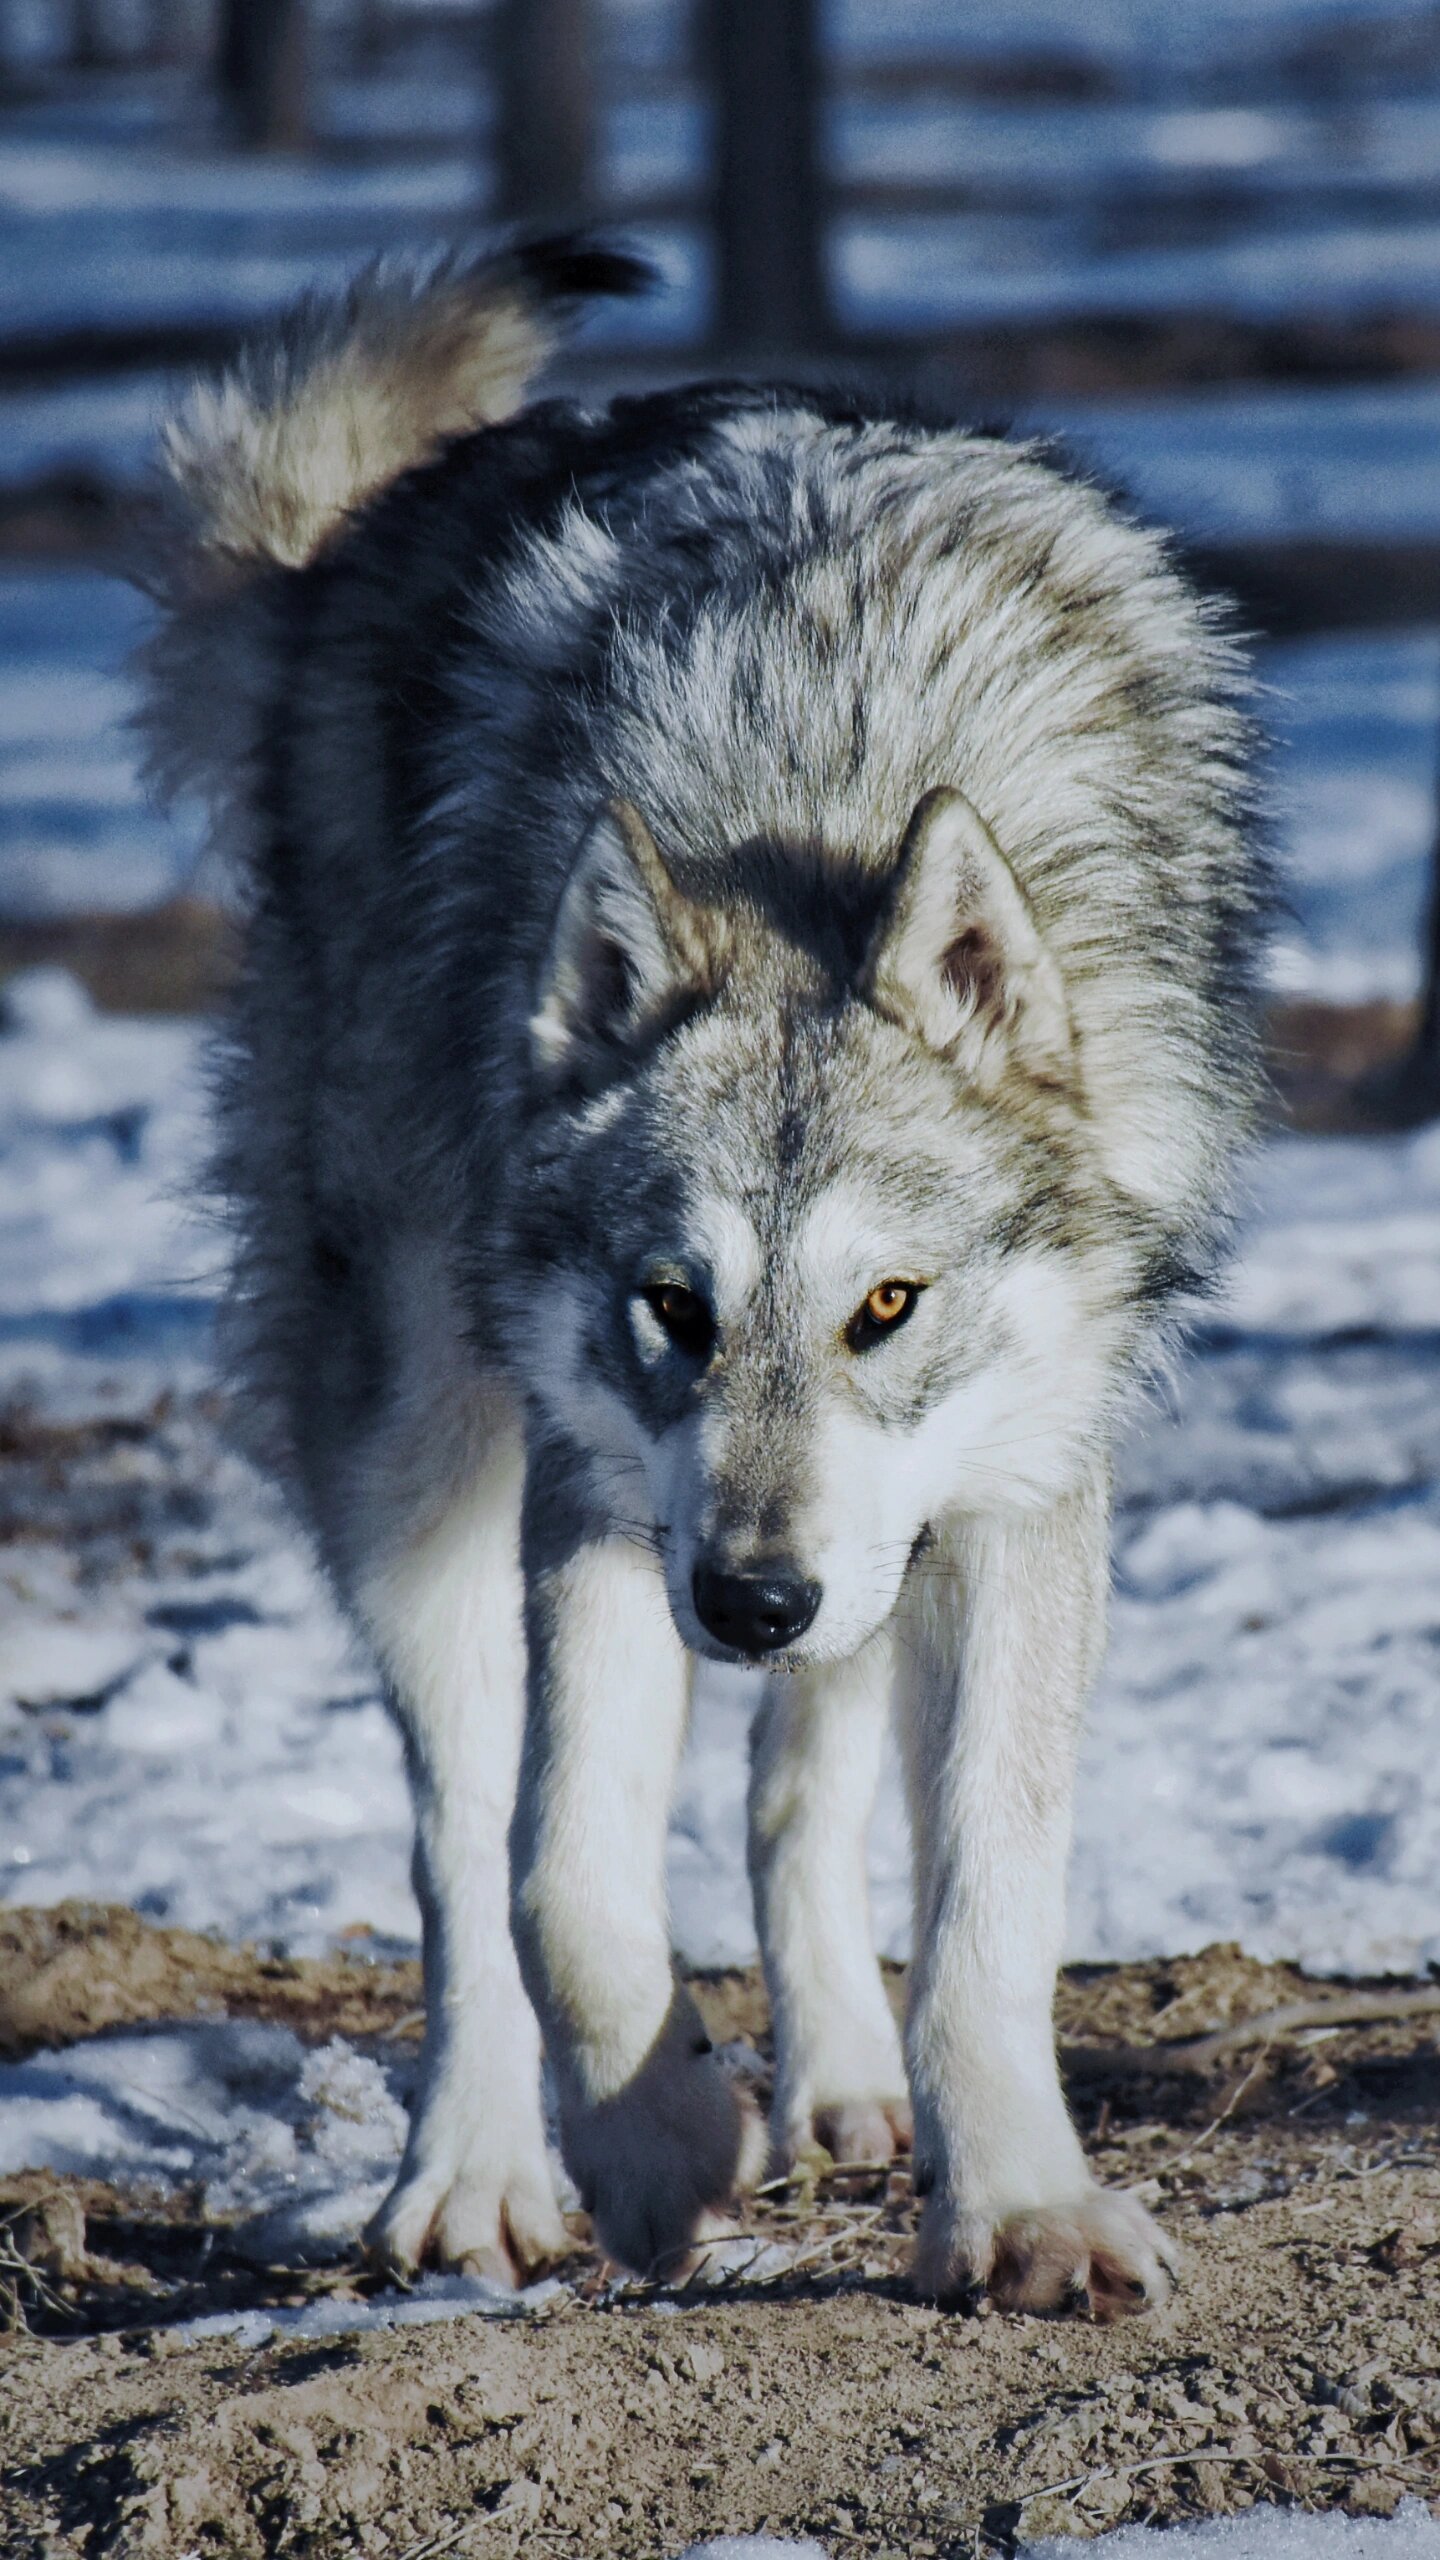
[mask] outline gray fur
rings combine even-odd
[[[1176,574],[1162,541],[1030,447],[862,414],[800,394],[710,390],[588,413],[551,407],[458,435],[516,406],[521,360],[542,343],[534,270],[447,264],[308,313],[171,439],[178,500],[163,582],[171,618],[151,662],[156,773],[206,790],[248,885],[249,953],[220,1064],[221,1177],[237,1229],[231,1332],[251,1423],[388,1666],[403,1648],[369,1598],[382,1560],[418,1553],[480,1465],[464,1416],[509,1398],[529,1447],[532,1742],[517,1838],[516,1913],[526,1977],[562,2079],[572,2157],[595,2161],[591,2108],[620,2108],[543,1897],[551,1763],[573,1728],[545,1654],[578,1562],[617,1537],[662,1576],[685,1645],[715,1651],[690,1597],[695,1560],[849,1558],[793,1663],[819,1669],[881,1637],[947,1520],[1092,1515],[1116,1413],[1177,1290],[1209,1269],[1257,1087],[1248,959],[1262,883],[1246,834],[1244,673],[1224,626]],[[893,1494],[882,1538],[824,1476],[839,1447],[949,1474],[925,1511]],[[895,1339],[856,1351],[841,1272],[851,1211],[877,1241],[853,1297],[894,1276],[925,1285]],[[693,2233],[733,2170],[738,2142],[696,2137],[696,2157],[726,2159],[671,2216],[635,2201],[634,2131],[609,2229]],[[639,1292],[671,1283],[699,1294],[719,1329],[698,1363],[662,1334]],[[973,2197],[927,2263],[979,2265]],[[658,2012],[638,2090],[684,2033]]]

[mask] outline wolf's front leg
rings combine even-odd
[[[841,2162],[887,2158],[910,2145],[910,2113],[900,2043],[872,1945],[865,1841],[889,1716],[890,1646],[882,1635],[849,1661],[770,1681],[753,1731],[749,1858],[778,2055],[771,2142],[777,2160],[789,2162],[814,2133]]]
[[[1001,2306],[1039,2311],[1087,2297],[1097,2318],[1144,2308],[1166,2297],[1169,2248],[1164,2236],[1132,2197],[1102,2190],[1091,2177],[1059,2088],[1052,2021],[1053,1986],[1061,1948],[1077,1724],[1102,1646],[1108,1566],[1108,1499],[1100,1482],[1046,1512],[952,1524],[907,1588],[898,1677],[917,1866],[916,1945],[907,2040],[914,2107],[917,2185],[925,2195],[916,2267],[918,2288],[942,2302],[983,2283]]]
[[[541,2109],[539,2033],[519,1973],[509,1926],[508,1833],[514,1801],[524,1697],[523,1637],[518,1559],[521,1452],[513,1421],[496,1438],[441,1519],[359,1577],[358,1601],[394,1692],[405,1736],[416,1818],[415,1882],[423,1913],[426,2032],[419,2098],[398,2180],[371,2230],[372,2245],[389,2261],[408,2269],[431,2251],[443,2262],[512,2283],[572,2246],[556,2206]]]
[[[636,2272],[672,2275],[683,2268],[694,2243],[714,2235],[735,2187],[758,2168],[759,2126],[713,2059],[699,2014],[672,1974],[665,1876],[667,1823],[688,1703],[689,1669],[652,1555],[632,1542],[587,1523],[553,1482],[527,1505],[526,1558],[531,1700],[512,1848],[513,1926],[526,1982],[540,2015],[560,2097],[563,2151],[604,2248]]]

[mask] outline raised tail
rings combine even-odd
[[[567,235],[490,253],[447,252],[423,261],[381,258],[339,294],[309,296],[272,331],[252,341],[218,383],[199,385],[163,435],[165,497],[160,545],[141,574],[172,602],[229,584],[257,565],[304,566],[352,512],[456,436],[512,416],[581,304],[593,297],[634,295],[650,286],[654,273],[641,259],[582,236]]]
[[[150,782],[162,799],[195,792],[211,804],[211,853],[200,875],[207,890],[228,898],[246,873],[274,700],[277,573],[302,569],[364,504],[455,437],[513,415],[574,314],[588,297],[637,294],[654,280],[642,260],[584,237],[558,237],[486,254],[450,252],[421,261],[380,260],[340,294],[309,297],[272,331],[252,340],[220,382],[198,388],[164,434],[161,490],[131,571],[163,609],[134,663],[142,691],[138,720]]]

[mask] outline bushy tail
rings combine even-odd
[[[590,296],[636,294],[653,280],[642,261],[588,239],[553,238],[487,255],[452,252],[423,261],[381,260],[335,297],[310,297],[273,331],[252,342],[219,384],[198,389],[167,431],[160,505],[140,531],[131,572],[163,608],[134,662],[142,693],[137,719],[149,780],[162,801],[197,792],[211,807],[211,847],[196,885],[227,900],[246,878],[253,854],[253,814],[262,792],[276,684],[273,582],[259,572],[304,567],[354,511],[455,436],[512,415],[576,309]]]
[[[579,305],[590,297],[637,294],[650,284],[653,272],[636,257],[581,237],[563,237],[487,254],[449,253],[420,262],[383,258],[335,297],[309,296],[274,331],[249,345],[218,384],[199,386],[164,437],[165,521],[159,551],[142,574],[172,602],[226,585],[263,562],[298,568],[311,559],[346,516],[454,436],[513,415]]]

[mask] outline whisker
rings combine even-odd
[[[612,1533],[618,1535],[658,1556],[663,1554],[663,1543],[659,1533],[644,1523],[634,1523],[612,1517],[607,1524]]]

